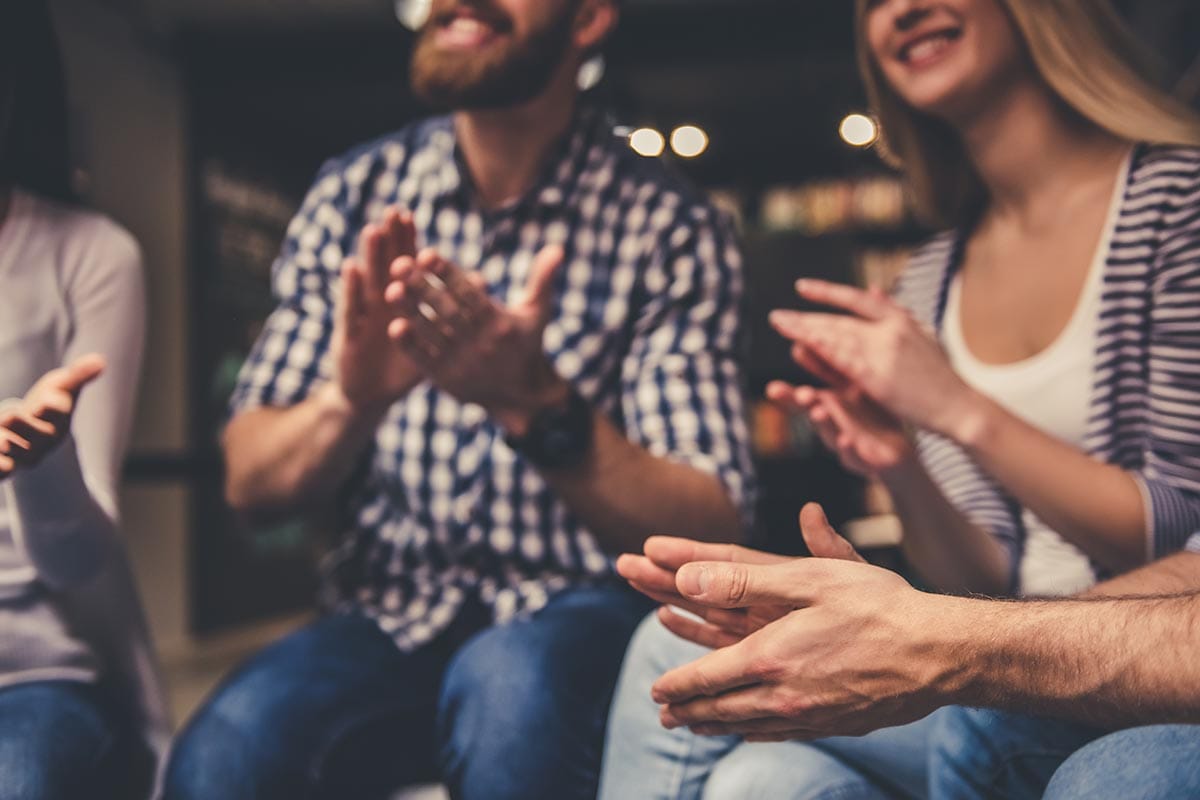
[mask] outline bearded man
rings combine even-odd
[[[626,643],[649,607],[614,579],[612,555],[640,549],[649,534],[675,531],[718,541],[737,541],[748,527],[753,494],[739,371],[740,258],[726,225],[700,195],[614,135],[612,121],[579,97],[575,76],[617,24],[617,0],[437,0],[415,46],[411,77],[418,96],[453,113],[416,124],[327,163],[289,231],[273,275],[279,303],[241,374],[224,439],[230,503],[249,516],[276,520],[340,497],[346,513],[342,543],[326,564],[326,616],[260,653],[217,690],[180,736],[165,779],[168,799],[383,798],[399,786],[434,778],[462,798],[589,798],[595,795],[607,709]]]

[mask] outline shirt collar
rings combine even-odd
[[[585,171],[589,155],[596,144],[603,142],[605,136],[612,137],[613,122],[607,113],[590,105],[582,104],[576,109],[568,130],[555,146],[551,155],[531,189],[509,208],[520,208],[532,205],[537,208],[550,209],[564,206]],[[436,184],[432,186],[438,199],[453,198],[465,205],[472,201],[471,177],[455,135],[452,117],[446,117],[431,132],[431,143],[440,153]]]

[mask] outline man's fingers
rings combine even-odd
[[[760,682],[753,676],[754,664],[750,655],[751,649],[743,642],[714,651],[688,664],[668,672],[657,680],[651,690],[653,700],[660,705],[685,702],[701,697],[714,696],[736,689],[754,685]]]
[[[488,293],[486,280],[477,273],[468,273],[451,264],[451,268],[442,278],[463,308],[476,324],[480,324],[491,318],[499,309]]]
[[[387,335],[394,341],[417,363],[420,368],[428,374],[432,374],[441,367],[448,348],[448,343],[444,336],[419,313],[413,316],[394,319],[388,324]]]
[[[677,593],[674,570],[664,568],[656,564],[650,559],[644,556],[632,554],[624,554],[617,558],[616,568],[619,575],[628,581],[635,582],[644,586],[650,587],[660,592]]]
[[[838,534],[830,524],[822,507],[815,503],[808,503],[802,510],[799,517],[801,531],[805,542],[813,556],[866,563],[864,559],[849,542]]]
[[[675,612],[668,606],[664,606],[658,609],[658,618],[664,627],[679,637],[704,647],[717,649],[735,644],[740,641],[742,637],[731,633],[720,627],[683,616]]]
[[[388,279],[387,273],[391,262],[388,258],[388,242],[386,233],[380,226],[369,225],[364,228],[362,235],[361,260],[363,272],[363,292],[368,303],[380,301],[383,297]]]
[[[797,573],[805,571],[804,559],[785,559],[783,563],[761,565],[720,562],[697,562],[684,565],[676,573],[676,587],[684,597],[716,608],[742,608],[761,605],[792,605],[805,602],[810,595]]]
[[[547,319],[550,313],[553,296],[554,281],[565,258],[565,252],[560,245],[549,245],[541,250],[536,256],[532,264],[522,299],[521,305],[530,310],[535,311],[540,319]]]
[[[417,236],[413,217],[410,211],[398,208],[393,210],[393,216],[388,230],[391,249],[391,260],[406,255],[411,256],[416,254],[416,242]]]
[[[354,259],[346,259],[343,263],[341,270],[341,290],[338,305],[338,315],[340,324],[347,330],[352,330],[355,323],[365,312],[365,301],[363,295],[363,281],[360,266]]]
[[[889,299],[880,293],[867,291],[848,285],[819,280],[803,279],[796,282],[796,291],[803,298],[814,303],[839,308],[869,320],[879,320],[895,308]]]
[[[712,737],[722,737],[735,736],[746,742],[766,742],[809,741],[826,738],[833,734],[828,731],[820,731],[807,727],[796,721],[783,718],[768,718],[764,719],[729,723],[712,722],[690,726],[690,730],[696,735]]]
[[[660,720],[664,727],[671,729],[716,723],[742,723],[776,717],[777,713],[773,701],[776,695],[776,687],[772,685],[757,685],[712,697],[700,697],[681,703],[668,704],[661,709]]]
[[[647,539],[643,548],[647,557],[656,564],[671,570],[676,570],[685,564],[698,561],[723,561],[752,564],[775,564],[788,562],[787,557],[730,544],[705,543],[676,537],[652,536]]]

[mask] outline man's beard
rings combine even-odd
[[[419,34],[412,58],[411,82],[414,94],[425,103],[442,110],[472,110],[505,108],[525,103],[543,93],[566,58],[577,2],[563,2],[555,17],[520,41],[510,40],[492,45],[484,54],[441,51],[434,40],[437,34],[437,17],[432,17]],[[512,24],[502,13],[489,8],[486,0],[469,4],[493,12],[489,17],[500,35],[511,36]]]

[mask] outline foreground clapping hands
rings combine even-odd
[[[81,357],[66,366],[52,371],[43,376],[20,401],[5,407],[0,413],[0,480],[7,478],[16,470],[35,466],[59,445],[68,434],[79,395],[85,386],[98,378],[105,368],[105,361],[101,356],[92,354]]]
[[[387,296],[395,315],[388,329],[389,336],[439,387],[462,402],[475,403],[487,409],[509,432],[522,436],[530,415],[540,405],[566,395],[570,387],[556,374],[543,349],[543,334],[552,312],[554,281],[564,257],[562,247],[550,246],[542,250],[533,261],[524,290],[515,303],[506,307],[491,299],[476,275],[467,276],[460,268],[429,249],[393,262]]]
[[[802,532],[815,558],[787,559],[738,548],[689,543],[682,540],[649,540],[646,558],[625,556],[617,566],[621,574],[653,598],[698,613],[706,622],[696,623],[667,611],[660,618],[679,636],[720,649],[661,677],[653,687],[654,701],[662,705],[661,720],[669,728],[685,726],[702,735],[739,735],[750,741],[812,740],[834,735],[854,735],[919,719],[935,708],[934,692],[954,676],[916,656],[936,598],[916,591],[897,574],[868,565],[829,525],[819,506],[809,505],[801,515]],[[678,563],[690,547],[696,557],[709,560]],[[663,578],[673,572],[673,589]]]
[[[826,428],[822,438],[853,439],[856,427],[865,441],[875,434],[875,444],[861,447],[866,465],[905,457],[900,450],[901,421],[962,441],[961,427],[972,424],[977,396],[954,371],[935,337],[906,310],[878,291],[813,280],[801,280],[796,291],[806,300],[846,311],[848,315],[778,310],[772,313],[771,322],[778,332],[793,342],[793,356],[804,368],[829,384],[833,392],[800,387],[792,392],[792,402],[802,407]],[[788,387],[774,384],[770,396],[778,401],[785,401]],[[840,453],[848,448],[833,445]]]

